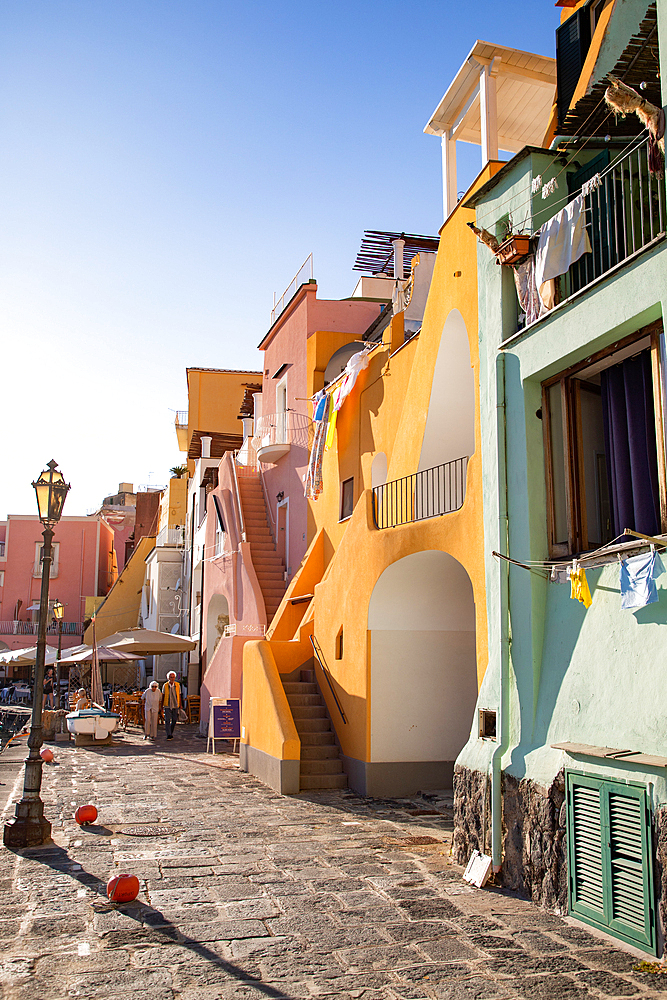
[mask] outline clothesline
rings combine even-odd
[[[604,170],[599,172],[602,178],[609,172],[616,166],[618,162],[635,143],[640,144],[645,140],[647,129],[645,129],[637,136],[633,136],[630,142],[616,154]],[[505,206],[513,205],[511,197],[495,205],[486,214],[478,216],[478,225],[482,227],[488,218],[496,218]],[[590,136],[578,147],[574,149],[571,158],[564,164],[562,168],[552,179],[557,181],[570,166],[574,158],[594,139],[599,139],[599,136]],[[512,210],[516,212],[523,208],[532,204],[533,192],[530,197],[525,201],[513,206]],[[571,197],[569,192],[557,199],[557,205]],[[611,111],[603,121],[613,113]]]
[[[667,540],[627,529],[610,542],[592,552],[573,558],[570,562],[540,561],[536,560],[521,562],[494,550],[492,555],[539,575],[553,582],[557,582],[559,575],[556,570],[565,570],[571,584],[571,598],[583,604],[586,609],[593,603],[586,576],[586,568],[581,564],[605,553],[612,554],[609,548],[622,538],[631,536],[650,545],[650,552],[622,558],[620,551],[615,551],[619,561],[620,577],[621,609],[634,611],[658,601],[658,594],[654,578],[665,571],[657,550],[667,548]],[[543,571],[551,568],[551,573],[545,576]]]

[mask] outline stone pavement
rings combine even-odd
[[[43,799],[54,828],[54,844],[17,855],[0,848],[0,995],[7,1000],[59,1000],[72,997],[129,1000],[299,1000],[307,998],[382,1000],[437,998],[444,1000],[544,1000],[657,996],[667,993],[667,975],[633,971],[637,959],[605,941],[502,891],[469,889],[449,857],[451,819],[422,802],[366,799],[344,790],[283,797],[240,771],[232,755],[205,756],[203,743],[180,726],[175,741],[148,746],[136,733],[123,734],[119,746],[89,750],[58,743],[55,763],[44,768]],[[137,902],[117,906],[106,901],[105,884],[112,873],[137,873],[143,889]],[[99,809],[98,825],[80,830],[71,818],[76,805],[90,802]]]

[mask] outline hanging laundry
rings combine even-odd
[[[556,178],[554,177],[545,183],[542,187],[542,198],[545,199],[550,196],[553,192],[559,188],[559,186]]]
[[[541,175],[537,175],[537,176],[533,178],[531,185],[531,193],[535,194],[539,191],[543,184],[542,177]]]
[[[520,264],[514,266],[514,276],[517,293],[520,305],[526,315],[526,326],[538,319],[541,313],[547,312],[539,295],[535,281],[535,258],[532,254],[527,260]]]
[[[591,252],[591,246],[585,224],[585,214],[583,210],[583,199],[581,194],[541,227],[535,260],[535,281],[543,301],[548,305],[545,299],[548,289],[543,290],[543,286],[552,279],[567,272],[572,263],[576,262],[583,254]]]
[[[356,382],[359,373],[367,368],[369,363],[369,353],[365,349],[354,354],[348,361],[343,373],[343,378],[339,386],[334,390],[333,397],[333,402],[334,410],[338,411],[345,399],[352,390]]]
[[[315,425],[314,437],[305,483],[304,493],[308,499],[317,500],[323,489],[323,483],[322,466],[325,441],[327,436],[328,422],[330,410],[330,396],[325,393],[323,399],[318,401],[318,406],[316,412],[322,412],[322,417],[314,421]]]
[[[598,172],[582,184],[581,193],[582,198],[588,196],[595,190],[602,186],[602,181],[600,173]]]
[[[324,418],[325,409],[328,397],[327,393],[323,389],[313,398],[313,404],[314,410],[313,417],[313,421],[320,421]]]
[[[586,609],[590,607],[592,603],[592,599],[586,576],[585,570],[579,566],[575,559],[569,573],[571,584],[571,599],[576,600],[583,604]]]
[[[658,553],[653,550],[649,553],[640,555],[621,561],[620,574],[621,610],[636,610],[658,601],[658,595],[655,578],[665,570]]]
[[[333,409],[333,404],[328,423],[326,435],[325,448],[326,451],[330,450],[331,446],[332,446],[335,432],[337,419],[337,410]]]

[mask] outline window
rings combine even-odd
[[[336,637],[335,650],[335,659],[340,661],[343,657],[343,628],[342,625]]]
[[[496,711],[480,709],[479,714],[479,737],[487,739],[496,739]]]
[[[41,577],[44,545],[38,542],[35,545],[35,560],[33,572],[33,577]],[[49,577],[51,579],[58,576],[59,552],[59,542],[52,542],[52,559]]]
[[[642,787],[568,771],[566,775],[569,908],[571,914],[592,925],[602,929],[625,941],[655,954],[656,949],[655,916],[652,867],[651,826],[646,790]]]
[[[662,329],[661,321],[625,339],[544,383],[542,415],[546,458],[549,552],[552,557],[571,555],[599,547],[620,535],[627,528],[653,536],[667,529],[665,510],[665,463],[660,376],[659,340]]]
[[[342,482],[341,487],[341,505],[340,520],[344,520],[352,515],[354,507],[354,479],[351,478]]]

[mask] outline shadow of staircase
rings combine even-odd
[[[301,744],[300,789],[305,790],[347,788],[347,777],[343,770],[340,752],[325,703],[315,679],[314,669],[301,669],[299,681],[282,681]]]

